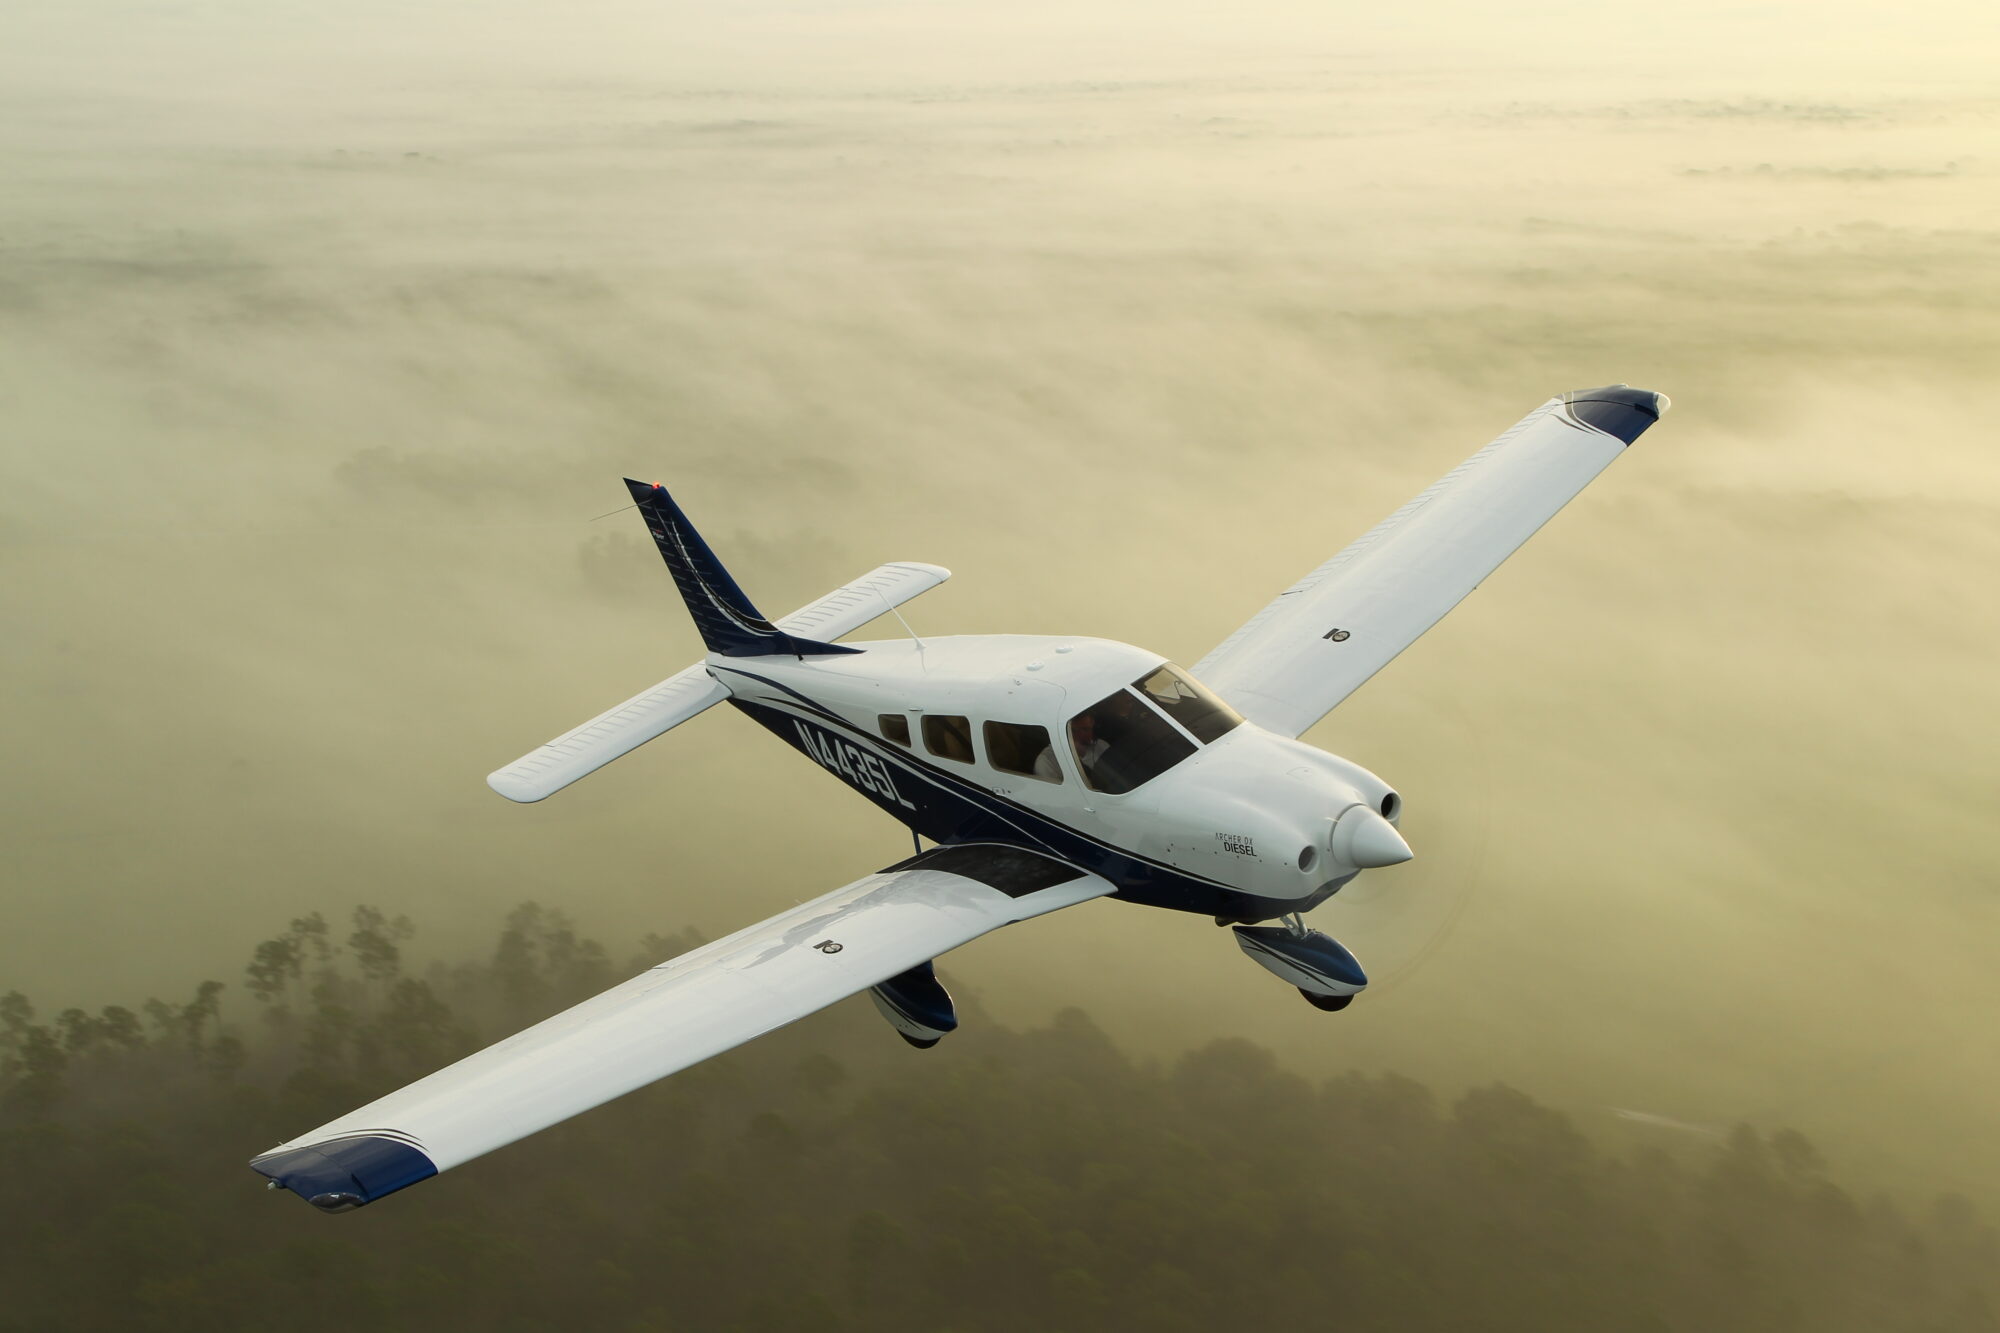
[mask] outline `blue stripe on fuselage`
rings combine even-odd
[[[915,832],[936,842],[997,841],[1051,854],[1105,878],[1118,887],[1115,897],[1147,905],[1206,915],[1258,920],[1307,909],[1332,893],[1337,884],[1327,885],[1309,901],[1261,898],[1148,859],[1095,838],[929,764],[858,727],[797,690],[769,678],[714,662],[711,669],[745,677],[784,693],[799,711],[732,695],[730,703],[829,770]],[[882,791],[879,779],[867,784],[838,765],[843,755],[854,770],[857,755],[869,755],[888,770],[890,793]]]

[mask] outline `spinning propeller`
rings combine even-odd
[[[1429,757],[1435,775],[1427,780],[1412,825],[1402,808],[1391,810],[1399,833],[1405,834],[1417,855],[1405,864],[1363,872],[1312,913],[1305,924],[1339,940],[1357,956],[1377,993],[1402,984],[1445,943],[1479,885],[1485,866],[1491,815],[1491,780],[1485,736],[1477,718],[1448,696],[1444,701],[1405,699],[1387,719],[1401,746],[1418,763]]]

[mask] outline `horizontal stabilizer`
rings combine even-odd
[[[488,785],[508,799],[524,803],[539,801],[728,697],[728,691],[698,662],[488,776]],[[913,562],[887,563],[777,622],[780,629],[800,636],[829,640],[859,628],[868,621],[944,582],[951,574],[940,566]]]
[[[948,568],[919,562],[894,562],[886,564],[778,621],[778,627],[793,635],[807,635],[831,641],[854,630],[951,578]]]
[[[698,662],[488,776],[488,784],[498,793],[516,802],[535,803],[727,698],[729,691]]]

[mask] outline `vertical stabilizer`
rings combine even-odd
[[[859,649],[797,637],[784,632],[758,612],[663,486],[626,479],[626,485],[663,557],[705,643],[713,652],[732,657],[784,654],[799,656],[853,653]]]

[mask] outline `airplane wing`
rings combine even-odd
[[[1374,528],[1281,594],[1197,664],[1193,672],[1250,720],[1289,737],[1303,733],[1443,617],[1654,422],[1668,407],[1666,396],[1618,385],[1552,398]]]
[[[543,799],[727,698],[729,691],[698,662],[487,776],[490,788],[512,800],[526,804]],[[882,566],[776,622],[787,633],[832,640],[949,579],[948,569],[918,562],[894,562]]]
[[[328,1212],[355,1208],[704,1060],[900,974],[995,928],[1111,893],[1111,883],[1054,858],[995,843],[940,846],[647,971],[638,977],[253,1159],[251,1168]]]

